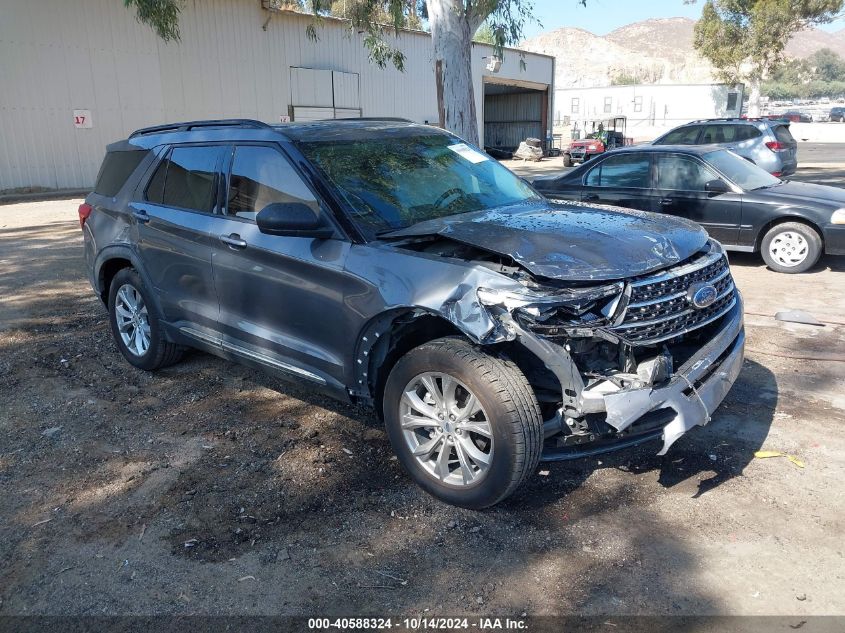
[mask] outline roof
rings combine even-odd
[[[713,151],[725,149],[723,146],[715,144],[703,145],[663,145],[641,144],[618,148],[611,150],[613,153],[630,152],[663,152],[682,153],[692,155],[702,155]]]
[[[415,123],[406,119],[388,118],[341,119],[276,125],[272,127],[291,140],[300,142],[345,141],[362,140],[368,138],[390,136],[398,137],[418,134],[422,131],[426,131],[436,134],[447,134],[443,129]]]
[[[418,124],[408,120],[392,118],[359,118],[355,119],[342,119],[273,125],[250,119],[230,119],[180,122],[139,129],[132,133],[127,140],[110,145],[109,150],[126,149],[131,146],[149,148],[166,143],[262,140],[267,141],[288,139],[295,142],[310,141],[352,141],[375,137],[417,135],[424,130],[430,133],[447,134],[443,129]]]

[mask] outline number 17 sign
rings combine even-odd
[[[75,128],[84,129],[89,129],[93,127],[93,123],[90,110],[73,110],[73,120]]]

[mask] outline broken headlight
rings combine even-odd
[[[616,282],[604,285],[582,288],[552,289],[542,293],[533,290],[507,291],[485,288],[479,288],[477,292],[479,302],[484,306],[502,308],[533,323],[543,323],[548,321],[561,319],[565,321],[581,323],[609,319],[616,311],[624,289],[623,282]]]

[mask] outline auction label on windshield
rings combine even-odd
[[[489,160],[489,157],[474,149],[464,143],[459,143],[459,144],[448,146],[448,148],[466,160],[474,164],[480,163]]]
[[[471,618],[461,617],[413,617],[391,618],[308,618],[308,630],[325,631],[384,630],[407,631],[516,631],[528,629],[526,620],[518,618],[482,617]]]

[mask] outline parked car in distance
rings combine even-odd
[[[783,120],[791,122],[813,122],[813,118],[811,114],[803,111],[790,110],[776,116]]]
[[[692,122],[681,126],[670,131],[653,141],[653,145],[708,145],[717,144],[734,152],[777,177],[792,175],[797,170],[797,143],[789,131],[789,123],[783,120],[751,119],[712,119]]]
[[[355,119],[274,126],[246,120],[183,123],[140,130],[109,147],[94,190],[79,208],[89,280],[106,306],[117,350],[135,367],[151,371],[176,362],[188,346],[296,380],[341,400],[375,407],[401,464],[422,489],[447,502],[470,508],[488,507],[510,495],[536,468],[539,460],[573,459],[657,439],[663,454],[687,429],[706,424],[741,370],[744,346],[743,307],[723,250],[700,226],[686,220],[578,204],[553,204],[493,159],[446,131],[405,121]]]
[[[839,106],[831,108],[829,115],[829,121],[834,122],[845,122],[845,107],[837,107]]]
[[[532,181],[535,187],[550,199],[601,203],[677,216],[699,223],[729,250],[759,252],[771,270],[786,273],[804,272],[813,266],[822,254],[845,255],[845,189],[779,179],[732,152],[713,146],[680,146],[642,145],[612,151],[587,164],[558,176],[545,176]]]

